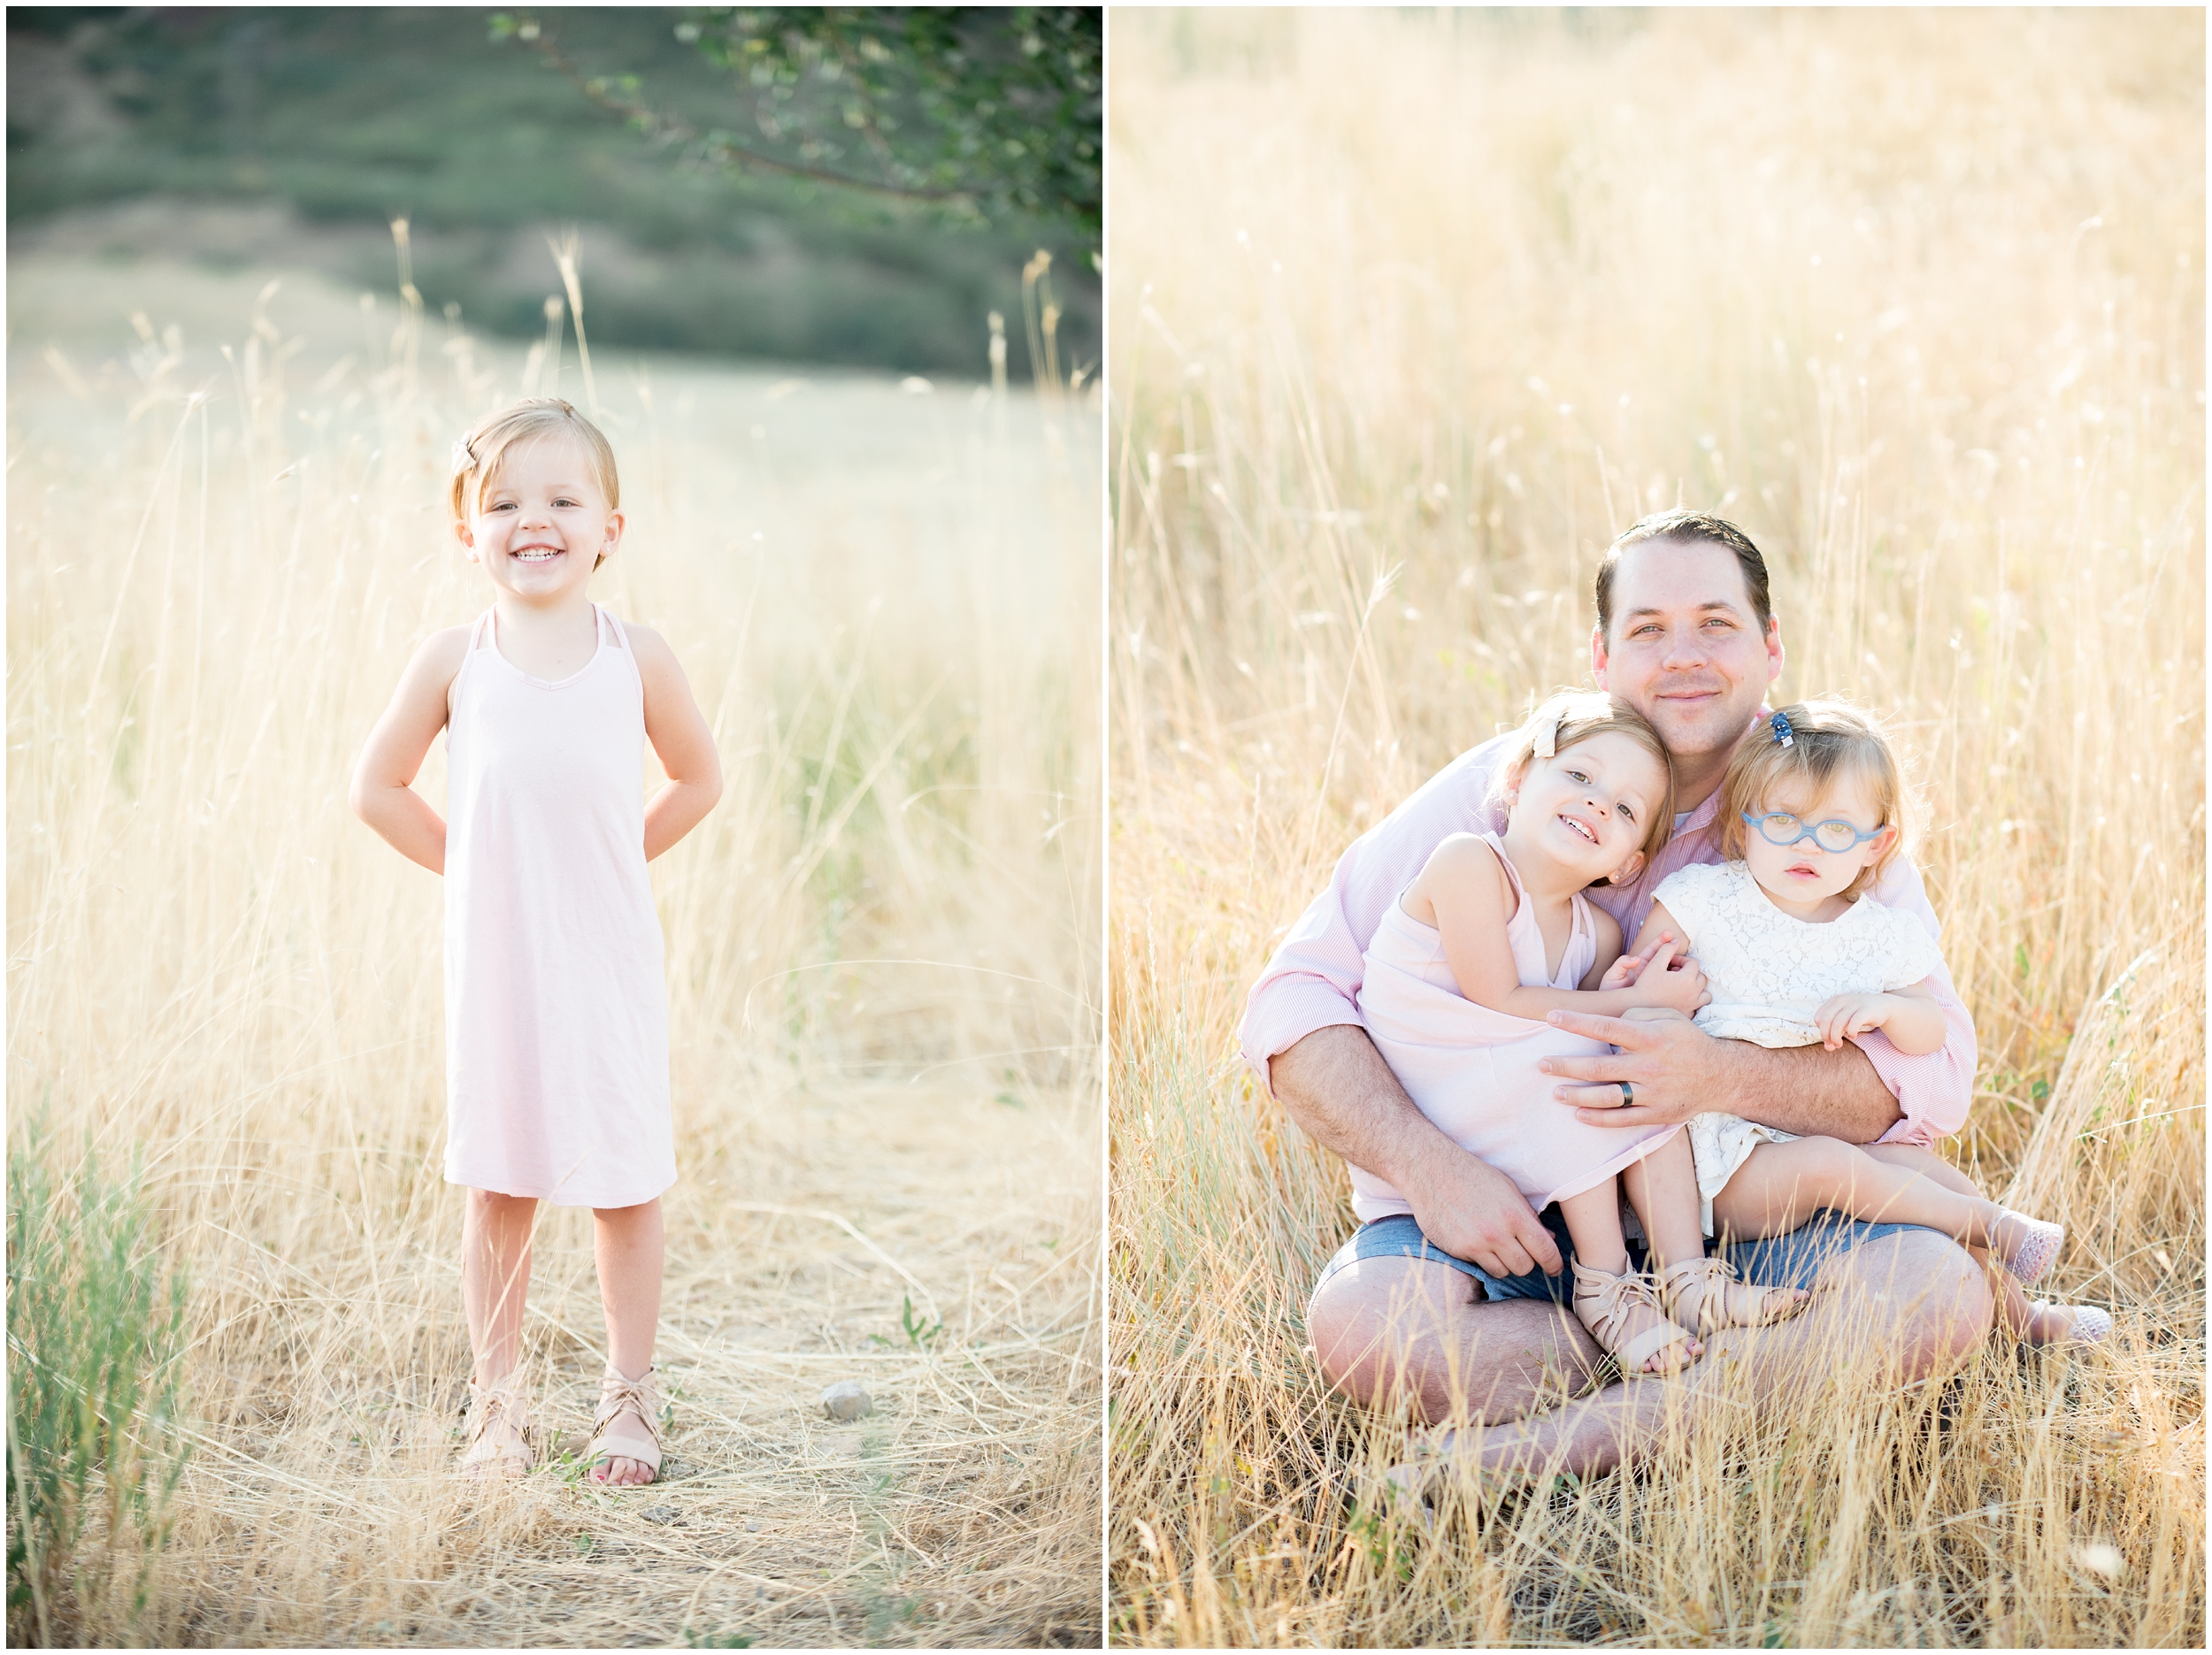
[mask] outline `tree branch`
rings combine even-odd
[[[572,81],[591,102],[638,125],[650,137],[700,142],[715,158],[726,164],[755,168],[789,178],[903,200],[940,204],[973,202],[972,191],[962,189],[928,189],[866,180],[785,160],[745,148],[723,137],[705,135],[686,120],[614,94],[604,82],[585,76],[560,48],[553,33],[540,23],[533,44],[546,63]]]

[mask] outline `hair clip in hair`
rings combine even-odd
[[[1557,734],[1563,710],[1555,706],[1540,716],[1533,731],[1533,756],[1543,759],[1555,757]]]
[[[1782,712],[1777,712],[1771,716],[1770,724],[1776,742],[1783,748],[1793,747],[1793,730],[1789,721]]]
[[[451,456],[452,470],[456,475],[473,468],[477,462],[467,439],[464,438],[454,444]]]

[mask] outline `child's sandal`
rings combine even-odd
[[[1678,1260],[1660,1272],[1660,1294],[1670,1313],[1694,1328],[1701,1337],[1731,1327],[1756,1327],[1779,1322],[1801,1312],[1810,1298],[1794,1288],[1761,1286],[1740,1282],[1733,1267],[1719,1257]]]
[[[1573,1261],[1573,1313],[1601,1346],[1614,1357],[1624,1377],[1653,1376],[1678,1372],[1700,1353],[1688,1348],[1696,1343],[1695,1335],[1673,1322],[1649,1280],[1635,1271],[1612,1276]],[[1644,1366],[1654,1355],[1671,1352],[1670,1360],[1655,1370]]]
[[[644,1464],[653,1475],[647,1481],[657,1482],[663,1458],[660,1416],[663,1405],[658,1395],[654,1368],[635,1380],[627,1379],[611,1365],[602,1379],[602,1396],[595,1417],[593,1436],[585,1453],[587,1475],[615,1458],[626,1458]]]
[[[464,1474],[475,1480],[516,1479],[526,1475],[535,1461],[532,1428],[522,1391],[520,1370],[516,1368],[490,1384],[480,1386],[472,1376],[469,1384],[469,1444],[462,1460]]]

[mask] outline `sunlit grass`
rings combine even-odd
[[[1311,13],[1119,17],[1110,106],[1113,564],[1111,1626],[1130,1642],[1231,1643],[2201,1644],[2203,1638],[2203,34],[2195,14],[1574,14],[1573,19]],[[1994,1343],[1949,1387],[1896,1398],[1845,1360],[1784,1417],[1698,1438],[1663,1468],[1537,1492],[1429,1536],[1361,1513],[1355,1475],[1399,1456],[1403,1431],[1323,1395],[1303,1340],[1303,1297],[1352,1222],[1342,1171],[1256,1092],[1233,1053],[1244,991],[1346,844],[1440,766],[1586,670],[1590,572],[1607,540],[1639,513],[1680,502],[1734,516],[1768,551],[1789,660],[1779,693],[1846,693],[1892,716],[1924,792],[1929,831],[1916,849],[1981,1042],[1974,1119],[1947,1149],[1992,1191],[2070,1225],[2055,1293],[2114,1307],[2110,1352],[2068,1360]]]

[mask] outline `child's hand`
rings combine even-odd
[[[1638,982],[1648,961],[1674,939],[1671,931],[1663,931],[1655,940],[1653,956],[1626,953],[1618,957],[1601,978],[1600,991],[1609,991],[1631,987]]]
[[[1671,934],[1663,934],[1647,962],[1642,965],[1630,986],[1634,1008],[1669,1010],[1689,1017],[1709,1000],[1705,975],[1694,961],[1686,955],[1676,958],[1678,946]]]
[[[1846,1037],[1881,1028],[1895,1011],[1895,1001],[1893,996],[1881,993],[1862,993],[1832,997],[1818,1007],[1813,1018],[1821,1030],[1823,1046],[1829,1050],[1839,1050]]]

